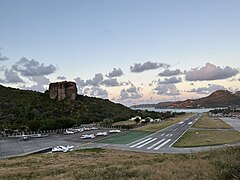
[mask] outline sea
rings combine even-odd
[[[163,109],[147,108],[131,108],[134,110],[145,110],[159,112],[166,112],[168,111],[175,112],[179,113],[178,112],[195,113],[200,113],[209,112],[210,110],[217,109],[215,108],[207,108],[191,109],[177,109],[171,108]]]

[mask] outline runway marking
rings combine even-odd
[[[168,137],[170,134],[165,135]]]
[[[158,146],[159,147],[154,148],[154,150],[158,150],[159,149],[165,145],[172,140],[170,139],[167,140]]]
[[[175,128],[173,131],[173,132],[177,130],[179,128]]]
[[[166,134],[164,133],[160,136],[164,136]]]
[[[182,124],[181,127],[182,127],[186,124]]]
[[[151,139],[153,138],[149,138],[147,139],[146,139],[138,143],[131,146],[129,147],[131,148],[139,145],[145,142],[150,140]]]
[[[155,138],[151,140],[146,142],[146,143],[143,144],[135,148],[140,148],[156,140],[158,138]]]
[[[147,148],[147,149],[151,149],[164,141],[166,140],[164,139],[163,139],[158,142]]]
[[[170,137],[174,136],[172,135],[174,134],[170,134]]]
[[[185,122],[182,121],[177,124],[183,124]]]
[[[194,122],[190,122],[188,124],[190,125]]]

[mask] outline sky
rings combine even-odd
[[[23,89],[29,89],[42,92],[48,89],[49,83],[67,80],[76,82],[79,94],[103,98],[129,106],[136,104],[152,103],[190,99],[206,96],[217,90],[224,89],[234,92],[240,90],[240,0],[201,0],[197,1],[187,0],[120,0],[40,0],[0,0],[0,85]]]

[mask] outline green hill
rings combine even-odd
[[[65,100],[63,101],[51,100],[48,93],[42,93],[34,91],[16,89],[2,86],[0,84],[0,131],[4,129],[20,129],[24,130],[26,129],[34,131],[39,130],[66,128],[85,123],[100,122],[107,118],[115,122],[125,120],[137,115],[144,117],[150,116],[154,118],[161,118],[164,116],[169,116],[169,114],[165,114],[161,113],[144,111],[135,111],[131,109],[120,104],[117,104],[105,99],[96,98],[78,95],[75,101]]]

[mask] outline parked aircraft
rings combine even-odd
[[[69,130],[67,130],[63,133],[66,134],[73,134],[77,132],[70,130],[72,131]]]
[[[21,141],[26,141],[30,140],[30,136],[28,135],[22,135],[20,138]]]
[[[100,132],[96,133],[96,136],[107,136],[109,134],[106,132]]]
[[[81,139],[91,139],[95,138],[95,135],[93,134],[85,134],[87,135],[83,135],[82,134]]]
[[[62,145],[58,146],[52,148],[52,152],[65,152],[70,151],[75,147],[73,146],[68,145],[66,146],[60,146]]]
[[[109,133],[120,133],[122,131],[120,130],[109,130]]]

